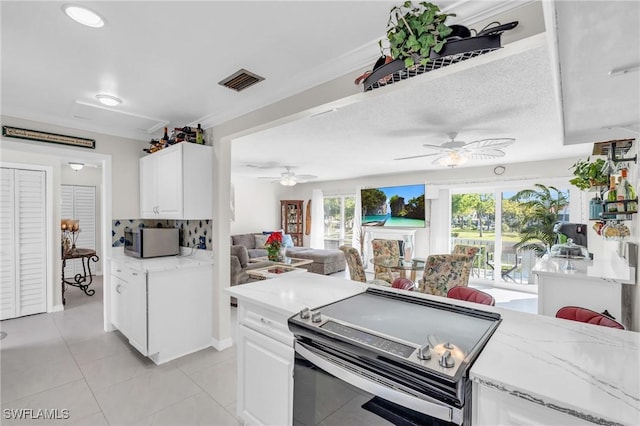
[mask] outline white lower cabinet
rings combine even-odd
[[[238,318],[238,389],[237,412],[246,425],[291,425],[293,410],[293,374],[294,360],[293,337],[288,330],[286,317],[258,307],[244,304],[240,300]]]
[[[111,289],[110,312],[111,322],[129,341],[132,346],[157,364],[161,364],[212,345],[212,297],[213,275],[212,265],[145,272],[130,267],[121,262],[111,260]]]
[[[523,399],[478,383],[473,381],[473,419],[472,424],[477,426],[514,425],[583,425],[589,422],[553,409],[534,402]]]

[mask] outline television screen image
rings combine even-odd
[[[400,227],[425,227],[426,218],[425,215],[425,184],[419,185],[410,185],[361,189],[362,225],[367,226]]]

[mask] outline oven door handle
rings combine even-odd
[[[295,341],[295,351],[310,362],[333,376],[362,390],[387,400],[404,407],[408,408],[426,415],[438,418],[450,422],[454,421],[451,407],[434,399],[428,400],[420,398],[371,380],[356,373],[352,372],[337,364],[315,351],[311,351],[297,341]]]

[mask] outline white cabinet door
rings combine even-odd
[[[120,320],[123,316],[123,300],[122,302],[123,293],[126,289],[126,283],[122,279],[115,275],[111,275],[111,289],[110,312],[110,319],[112,324],[124,334],[125,334],[125,330],[123,328],[124,323]]]
[[[124,320],[126,324],[127,333],[123,332],[129,340],[130,344],[136,348],[142,355],[147,355],[147,331],[148,327],[147,316],[147,286],[146,273],[131,271],[129,279],[127,283],[124,304]]]
[[[0,287],[0,319],[4,319],[46,312],[46,238],[46,234],[45,175],[44,171],[2,168],[0,190],[1,194],[0,217],[1,250],[0,273],[2,280]]]
[[[167,148],[140,159],[140,175],[141,215],[145,218],[172,219],[181,217],[183,205],[182,182],[182,149]]]
[[[292,348],[242,325],[238,325],[238,383],[239,387],[238,412],[246,424],[271,425],[292,425],[292,409],[294,352]]]
[[[156,207],[157,202],[156,195],[156,187],[154,157],[148,156],[140,159],[139,163],[140,173],[140,213],[142,218],[156,218]]]
[[[157,181],[158,207],[159,217],[164,218],[180,218],[182,213],[183,205],[182,176],[183,178],[183,159],[182,150],[168,150],[156,153]]]

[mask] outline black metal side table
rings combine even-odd
[[[62,254],[62,296],[63,306],[67,303],[64,295],[66,290],[66,286],[69,285],[80,288],[86,295],[91,296],[95,295],[95,290],[88,287],[92,284],[93,278],[90,263],[92,262],[97,263],[99,259],[95,250],[91,249],[73,248]],[[72,259],[81,259],[83,271],[83,273],[77,273],[74,277],[67,280],[64,274],[64,269],[66,265],[66,261]]]

